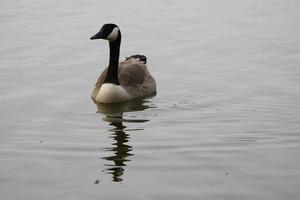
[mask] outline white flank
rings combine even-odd
[[[130,95],[122,86],[109,83],[105,83],[104,85],[103,83],[96,97],[96,101],[104,103],[116,103],[123,102],[130,99],[131,97]]]
[[[111,42],[117,39],[118,35],[118,31],[119,31],[118,27],[115,27],[112,31],[112,32],[105,38]]]

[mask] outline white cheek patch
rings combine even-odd
[[[116,40],[118,36],[119,29],[116,27],[112,30],[112,32],[105,38],[110,41],[110,42]]]

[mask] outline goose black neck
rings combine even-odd
[[[121,39],[121,35],[120,30],[117,38],[115,41],[109,42],[110,50],[110,56],[108,69],[107,74],[105,81],[105,83],[112,83],[117,85],[121,85],[120,84],[118,77],[118,69],[119,59],[120,49]]]

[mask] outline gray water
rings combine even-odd
[[[2,0],[0,8],[0,171],[0,199],[6,200],[19,199],[124,199],[128,200],[155,199],[298,199],[300,194],[300,68],[300,2],[290,0],[257,0],[141,1],[74,1]],[[96,33],[103,24],[113,22],[120,26],[122,34],[121,58],[138,53],[147,55],[149,69],[157,81],[158,91],[156,96],[121,108],[97,107],[90,99],[91,90],[99,74],[108,63],[108,46],[106,41],[90,41],[89,37]]]

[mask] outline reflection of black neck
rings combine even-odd
[[[117,85],[121,85],[120,84],[118,77],[118,67],[120,50],[121,38],[121,34],[119,30],[117,39],[111,42],[109,42],[110,50],[110,57],[108,69],[106,79],[105,78],[105,83],[112,83]]]
[[[113,181],[117,182],[121,182],[123,180],[122,176],[124,172],[124,166],[126,166],[126,161],[130,161],[127,157],[134,155],[129,152],[132,151],[132,146],[125,144],[127,143],[129,139],[129,135],[127,134],[122,130],[127,127],[123,126],[122,122],[112,122],[109,124],[115,127],[114,132],[111,137],[115,140],[112,147],[109,149],[114,152],[114,156],[104,157],[105,160],[112,161],[114,162],[114,164],[110,164],[108,169],[106,169],[107,173],[112,174],[113,178],[112,176]]]

